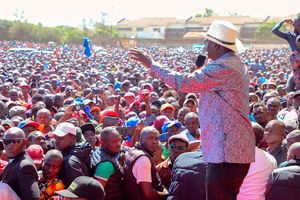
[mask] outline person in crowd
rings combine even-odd
[[[38,131],[40,126],[41,125],[37,122],[35,122],[30,120],[26,121],[26,120],[22,122],[17,126],[20,128],[24,131],[26,137],[28,137],[29,134],[34,131]]]
[[[186,129],[180,133],[183,136],[187,138],[190,142],[195,141],[199,141],[200,139],[199,119],[197,114],[193,112],[190,112],[185,115],[185,127]]]
[[[40,199],[40,192],[38,186],[38,176],[37,171],[35,165],[32,160],[26,152],[25,150],[26,146],[26,140],[25,133],[21,129],[16,127],[12,127],[5,132],[3,138],[3,142],[7,157],[9,158],[9,163],[6,167],[2,175],[2,182],[8,184],[16,193],[22,200],[32,200],[36,199],[36,200]]]
[[[292,50],[292,51],[296,50],[296,37],[300,35],[300,18],[299,16],[294,19],[295,20],[289,19],[285,19],[281,21],[277,24],[275,26],[272,30],[273,33],[277,36],[285,40],[289,43],[289,45]],[[294,28],[293,32],[284,32],[280,30],[280,29],[284,23],[288,24],[293,26]]]
[[[277,168],[277,163],[274,157],[267,152],[257,147],[263,138],[264,134],[264,129],[260,125],[256,123],[252,123],[252,125],[256,140],[255,157],[255,162],[251,163],[249,170],[243,182],[238,195],[237,196],[237,200],[249,200],[247,199],[264,200],[265,198],[265,193],[267,185],[269,178],[273,171],[273,170]]]
[[[98,181],[90,177],[84,176],[79,176],[74,180],[68,188],[64,190],[56,191],[55,193],[61,195],[59,196],[64,197],[67,199],[75,199],[94,200],[104,200],[105,194],[103,187]]]
[[[168,193],[162,185],[154,163],[152,157],[155,152],[158,148],[158,138],[159,132],[153,127],[144,127],[140,134],[140,142],[136,143],[135,146],[126,153],[125,167],[124,172],[125,172],[124,183],[124,190],[125,198],[129,200],[132,199],[151,199],[155,200],[161,199],[165,199]]]
[[[11,200],[20,200],[20,199],[16,193],[12,189],[8,184],[0,182],[0,199]]]
[[[53,128],[51,124],[52,117],[51,112],[47,109],[46,108],[39,110],[37,113],[37,121],[41,126],[40,131],[44,133],[46,135],[52,132],[53,130]]]
[[[284,123],[277,120],[271,120],[267,125],[264,130],[264,138],[268,145],[267,152],[268,152],[273,156],[274,156],[276,160],[278,165],[281,163],[286,161],[286,148],[282,146],[284,145],[282,143],[285,137],[285,127]]]
[[[93,124],[91,123],[87,123],[85,124],[80,127],[82,134],[83,135],[85,140],[86,140],[86,144],[83,145],[89,145],[93,148],[91,149],[95,149],[97,138],[95,134],[95,128]]]
[[[45,156],[44,161],[42,165],[42,171],[39,175],[39,180],[38,182],[39,188],[41,192],[41,200],[47,200],[51,199],[56,191],[62,190],[64,189],[64,185],[61,180],[57,179],[60,169],[62,168],[63,164],[63,157],[60,151],[54,149],[49,151],[48,151]]]
[[[96,150],[91,157],[91,165],[93,169],[94,173],[94,178],[99,181],[102,185],[104,189],[106,194],[104,198],[108,200],[111,199],[116,199],[123,200],[122,187],[122,178],[123,178],[121,170],[119,160],[118,162],[121,146],[121,136],[115,128],[111,127],[105,127],[101,132],[101,147]]]
[[[185,100],[183,104],[184,107],[188,107],[189,108],[191,112],[193,112],[197,113],[197,105],[195,101],[196,100],[191,99],[193,98],[189,98]]]
[[[207,33],[203,37],[207,40],[206,49],[208,57],[213,61],[202,70],[198,70],[189,75],[182,74],[173,72],[167,68],[154,64],[151,57],[138,49],[133,49],[129,53],[133,59],[141,63],[148,68],[157,76],[174,89],[180,92],[189,92],[200,93],[199,97],[199,113],[202,132],[203,155],[205,160],[209,162],[207,178],[207,199],[234,198],[235,199],[243,180],[247,173],[251,162],[254,162],[255,150],[255,140],[250,121],[247,116],[249,103],[248,100],[249,76],[247,68],[243,64],[240,59],[235,53],[238,49],[237,29],[233,24],[223,21],[213,21]],[[236,171],[229,177],[228,175],[231,170]],[[223,145],[217,145],[221,140]],[[231,137],[225,136],[230,133]],[[218,121],[223,124],[218,125]],[[226,116],[230,113],[231,117]],[[226,113],[223,117],[222,113]],[[221,126],[223,130],[219,130]]]
[[[183,126],[182,125],[180,122],[173,120],[175,121],[166,121],[163,126],[162,129],[162,133],[159,137],[159,141],[162,142],[167,142],[170,137],[179,133],[179,129]]]
[[[29,144],[27,145],[31,145],[35,144],[40,145],[43,149],[44,152],[46,152],[54,146],[51,144],[47,145],[45,136],[42,132],[38,131],[34,131],[30,133],[27,137],[28,142]],[[52,142],[51,140],[50,142]]]
[[[264,103],[260,102],[259,103],[255,103],[253,106],[253,115],[256,122],[264,128],[271,119],[270,115],[268,113],[268,109]]]
[[[285,167],[274,170],[271,177],[266,193],[266,199],[268,200],[283,199],[298,199],[299,195],[299,189],[300,185],[299,178],[300,164],[299,160],[300,156],[300,143],[298,142],[293,144],[292,144],[289,149],[287,154],[287,158],[288,162]]]
[[[183,126],[182,129],[185,125],[185,121],[184,118],[185,120],[185,115],[190,112],[191,112],[189,108],[185,107],[183,107],[179,109],[177,119]]]
[[[277,114],[278,116],[279,111],[281,110],[281,106],[280,101],[277,97],[273,97],[269,99],[268,100],[266,104],[268,113],[272,121],[273,120],[278,119]]]
[[[202,152],[198,147],[198,150],[193,152],[184,153],[178,156],[175,160],[173,164],[172,171],[171,183],[169,189],[168,200],[178,200],[193,199],[206,200],[206,193],[205,180],[207,168],[207,163],[203,160],[202,156]]]
[[[61,169],[59,177],[63,182],[66,187],[68,187],[75,178],[79,176],[88,175],[89,171],[88,167],[81,157],[80,152],[81,151],[77,152],[76,146],[76,127],[72,124],[68,122],[62,122],[57,126],[53,133],[55,137],[54,148],[62,152],[64,158],[63,161],[63,168]]]
[[[170,156],[167,159],[156,166],[157,171],[161,179],[161,181],[165,188],[169,188],[171,182],[172,168],[174,162],[177,157],[183,153],[187,152],[189,143],[187,139],[184,137],[180,135],[172,135],[168,140],[168,148],[170,152]]]
[[[300,142],[300,130],[295,130],[291,132],[286,136],[286,150],[288,151],[289,148],[293,143]]]
[[[1,177],[3,172],[5,168],[8,164],[7,160],[4,159],[6,158],[3,158],[4,147],[3,142],[1,137],[0,142],[0,177]]]
[[[168,117],[169,120],[174,120],[174,113],[175,109],[171,104],[167,103],[166,103],[162,105],[160,109],[160,111],[161,115],[165,115],[164,116]]]

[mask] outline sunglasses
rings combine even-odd
[[[173,149],[181,151],[183,151],[187,150],[187,147],[183,146],[175,146],[172,144],[170,144],[170,148]]]
[[[4,145],[15,144],[20,142],[26,138],[20,138],[18,139],[3,139],[3,143]]]

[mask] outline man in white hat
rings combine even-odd
[[[255,139],[251,124],[248,118],[248,99],[249,79],[248,70],[236,53],[242,46],[237,37],[237,29],[233,24],[223,21],[214,21],[206,34],[202,34],[199,36],[205,38],[207,55],[210,61],[207,65],[191,74],[182,74],[154,63],[151,57],[138,49],[132,49],[129,53],[133,59],[139,62],[149,69],[164,82],[177,91],[185,93],[199,93],[199,121],[201,125],[201,134],[203,155],[203,159],[209,163],[206,180],[206,185],[207,199],[235,199],[243,180],[247,173],[251,162],[255,160]]]

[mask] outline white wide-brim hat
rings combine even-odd
[[[208,40],[218,44],[222,46],[237,52],[241,51],[243,48],[242,42],[238,39],[237,35],[238,35],[236,26],[229,22],[220,20],[216,20],[214,21],[213,21],[207,32],[208,33],[200,33],[200,37],[202,37]]]

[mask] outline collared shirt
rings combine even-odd
[[[276,160],[278,164],[279,165],[281,165],[279,164],[285,162],[287,158],[287,154],[286,149],[283,145],[280,145],[276,147],[273,151],[269,151],[267,148],[267,150]]]
[[[167,159],[156,166],[157,171],[161,179],[162,184],[167,188],[169,188],[169,187],[171,183],[172,167],[172,163],[169,157],[168,159]]]
[[[163,81],[171,87],[179,92],[188,93],[199,93],[199,119],[201,132],[203,153],[203,157],[205,161],[213,163],[220,163],[224,162],[235,163],[249,163],[254,161],[255,151],[255,139],[250,120],[248,119],[249,103],[248,97],[249,89],[249,77],[247,68],[241,61],[239,57],[233,52],[228,52],[220,57],[216,60],[211,62],[201,70],[197,70],[191,74],[184,74],[173,71],[165,67],[155,64],[151,65],[151,71]]]
[[[276,26],[272,29],[272,33],[273,33],[277,36],[281,38],[286,40],[289,44],[292,51],[296,50],[297,46],[296,48],[296,39],[297,35],[293,32],[283,32],[279,30],[283,24],[285,22],[283,21],[282,21],[275,25]]]
[[[260,200],[265,200],[265,193],[267,184],[271,174],[273,170],[277,168],[277,163],[274,157],[267,152],[257,147],[256,146],[255,157],[255,162],[251,163],[247,174],[240,188],[239,193],[237,197],[237,200],[247,200],[251,199]]]

